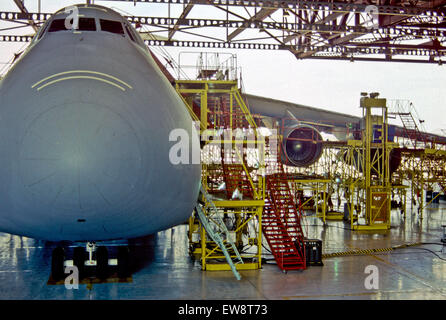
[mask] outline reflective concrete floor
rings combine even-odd
[[[287,300],[298,299],[446,299],[446,260],[446,251],[442,254],[442,246],[433,244],[399,250],[388,253],[340,257],[325,259],[323,267],[313,266],[302,272],[298,271],[283,274],[275,264],[264,264],[261,270],[241,271],[242,280],[237,281],[231,272],[202,272],[198,262],[194,262],[188,257],[187,226],[181,225],[140,241],[135,245],[136,261],[132,282],[126,283],[81,284],[78,290],[67,290],[64,285],[47,285],[50,272],[51,252],[55,244],[0,233],[0,299],[283,299]],[[426,210],[423,221],[419,220],[418,216],[409,214],[406,223],[398,211],[392,212],[392,230],[385,232],[375,233],[353,232],[348,230],[349,225],[342,222],[330,222],[324,227],[319,219],[310,216],[305,218],[304,224],[308,238],[322,239],[324,253],[371,248],[384,248],[411,242],[439,243],[442,235],[441,225],[446,224],[446,202]],[[370,265],[376,266],[378,273],[378,289],[367,289],[365,268]],[[421,248],[433,250],[438,256]]]

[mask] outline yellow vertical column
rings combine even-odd
[[[363,138],[363,146],[365,149],[365,156],[363,159],[363,168],[365,177],[364,182],[365,182],[366,202],[366,223],[369,224],[371,223],[371,210],[372,202],[370,185],[371,167],[371,147],[370,145],[372,141],[372,127],[371,114],[371,110],[370,106],[365,103],[364,105],[365,117],[365,134]]]
[[[328,185],[326,183],[322,183],[323,187],[324,185],[323,190],[324,190],[323,195],[323,203],[322,207],[323,219],[324,225],[326,222],[326,206],[327,208],[326,201],[328,199],[326,199],[328,191]]]
[[[262,265],[261,257],[262,253],[262,221],[263,205],[262,207],[258,207],[256,208],[256,212],[258,216],[258,229],[259,227],[257,234],[257,246],[258,250],[257,254],[258,258],[258,268],[261,269]]]
[[[206,231],[200,220],[200,229],[201,237],[200,235],[201,242],[201,246],[202,266],[202,270],[206,270],[206,253],[207,255],[206,248]]]
[[[233,95],[232,91],[229,93],[230,97],[230,116],[229,118],[230,120],[229,126],[232,130],[233,128]]]
[[[208,98],[208,85],[209,84],[205,83],[205,89],[201,92],[200,111],[200,120],[202,124],[203,128],[208,128],[208,104],[207,106]]]

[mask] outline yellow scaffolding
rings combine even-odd
[[[402,163],[398,172],[401,180],[402,179],[410,181],[411,209],[413,209],[415,204],[418,208],[417,211],[421,220],[423,219],[424,209],[446,192],[446,151],[438,149],[433,149],[427,148],[425,149],[421,149],[405,150],[402,154]],[[431,192],[436,189],[438,192],[432,196],[430,200],[426,200],[424,192]]]
[[[327,205],[329,193],[329,186],[332,180],[328,179],[319,179],[311,178],[307,179],[297,178],[290,177],[289,181],[290,181],[292,185],[292,189],[295,193],[296,203],[301,209],[314,209],[318,218],[321,218],[324,223],[328,220],[333,219],[333,215],[327,215]],[[305,191],[310,192],[311,196],[305,196]],[[312,202],[312,205],[309,204]]]
[[[391,193],[390,172],[390,164],[389,157],[391,150],[397,145],[388,141],[388,124],[386,100],[371,94],[370,97],[362,96],[360,105],[363,110],[362,131],[362,140],[348,142],[354,147],[351,157],[357,156],[358,160],[356,164],[362,174],[359,179],[351,180],[350,187],[351,192],[350,205],[350,214],[351,228],[354,230],[386,230],[390,228]],[[360,220],[361,215],[359,214],[356,223],[353,216],[355,208],[360,213],[363,213],[364,223]],[[356,192],[358,201],[359,209],[354,207],[354,189]],[[373,111],[379,111],[376,115]]]
[[[388,129],[386,99],[380,99],[375,95],[361,98],[361,106],[363,110],[363,117],[360,124],[362,140],[349,140],[345,142],[324,142],[324,151],[319,163],[314,165],[311,171],[324,176],[327,180],[326,184],[337,196],[339,209],[342,197],[345,201],[344,214],[337,212],[330,217],[322,215],[324,222],[333,218],[333,220],[348,217],[352,230],[386,230],[390,228],[390,217],[392,189],[390,178],[390,153],[398,144],[388,141]]]
[[[239,90],[237,81],[215,80],[177,80],[176,89],[185,103],[194,120],[199,122],[202,144],[201,156],[202,160],[202,184],[206,191],[214,197],[213,204],[217,209],[223,220],[227,222],[231,240],[237,246],[244,263],[235,264],[236,270],[257,269],[261,268],[262,241],[262,215],[265,197],[264,161],[265,153],[265,139],[259,134],[256,123],[243,100]],[[230,270],[230,265],[224,261],[224,256],[217,244],[212,241],[196,215],[192,215],[189,222],[189,240],[191,252],[193,256],[201,259],[202,270]],[[206,199],[201,199],[203,207],[205,213],[209,213],[211,205]],[[231,183],[238,185],[232,194],[227,194]],[[229,166],[225,166],[225,160],[235,164],[238,171]],[[236,258],[236,254],[228,248],[231,258]],[[242,176],[245,181],[243,186],[239,180]]]

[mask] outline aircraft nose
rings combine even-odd
[[[19,170],[23,184],[35,204],[53,210],[63,213],[81,212],[86,214],[79,214],[79,218],[88,216],[88,212],[97,213],[120,207],[128,200],[137,182],[141,163],[141,152],[137,134],[130,121],[121,114],[106,106],[84,103],[73,103],[54,107],[38,115],[27,128],[21,143],[19,161]]]

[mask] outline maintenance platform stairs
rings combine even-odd
[[[238,195],[235,194],[236,190],[241,194],[239,196],[246,198],[254,199],[254,194],[252,186],[249,180],[248,175],[243,164],[236,162],[240,162],[233,149],[229,149],[229,153],[224,151],[224,148],[221,149],[222,159],[222,165],[223,171],[224,181],[226,185],[226,192],[228,199],[233,198]],[[246,159],[242,160],[246,163]]]
[[[269,246],[277,264],[280,269],[285,272],[289,270],[301,270],[306,268],[304,236],[301,224],[301,213],[296,205],[293,197],[285,173],[283,171],[266,176],[266,195],[265,204],[262,217],[262,232]],[[243,166],[240,164],[223,164],[226,189],[228,196],[233,194],[236,188],[245,196],[252,197],[253,192],[250,184],[244,175]]]
[[[282,271],[306,269],[306,264],[304,238],[303,231],[301,225],[301,214],[296,205],[288,184],[287,178],[283,171],[267,176],[266,185],[267,196],[265,200],[265,204],[262,219],[262,224],[263,234],[268,243],[274,257],[279,267]]]
[[[233,90],[224,94],[210,94],[206,96],[207,113],[201,115],[200,110],[192,111],[191,106],[189,111],[194,113],[196,117],[200,114],[202,123],[205,116],[206,128],[219,131],[223,129],[234,136],[220,136],[220,144],[215,139],[208,147],[220,156],[220,161],[214,162],[212,157],[204,166],[206,173],[206,192],[214,197],[222,199],[247,201],[264,199],[263,212],[256,217],[261,221],[263,235],[266,240],[278,266],[282,271],[295,270],[301,270],[306,268],[304,237],[300,221],[301,217],[300,209],[296,206],[281,160],[277,155],[273,156],[274,160],[268,166],[267,172],[260,181],[256,177],[260,169],[248,163],[247,153],[242,150],[251,141],[256,140],[256,136],[239,138],[236,133],[241,131],[246,133],[258,126],[257,122],[261,118],[253,118],[237,90]],[[228,262],[233,270],[238,261],[233,264]],[[265,148],[270,150],[274,149],[266,143]],[[197,98],[193,100],[198,104],[203,102]],[[220,245],[218,237],[214,235],[216,243]],[[203,213],[201,220],[206,221]],[[198,214],[202,213],[198,207]],[[259,188],[259,183],[264,186]]]
[[[414,147],[417,147],[417,142],[420,143],[426,144],[425,136],[422,133],[419,129],[414,118],[413,117],[412,113],[408,112],[400,112],[396,114],[398,114],[400,118],[403,125],[406,137],[411,140],[414,145]]]
[[[269,246],[277,264],[280,269],[285,272],[289,270],[301,270],[306,268],[304,236],[300,221],[301,219],[301,213],[296,204],[291,192],[281,159],[277,157],[270,168],[274,173],[266,176],[266,195],[265,204],[262,217],[262,232]],[[236,190],[245,198],[249,198],[253,199],[255,193],[249,180],[248,174],[246,170],[246,159],[236,154],[236,150],[232,149],[225,153],[222,147],[221,154],[224,180],[226,185],[227,198],[233,198]],[[243,117],[237,113],[233,113],[232,126],[247,127],[248,123],[244,121]],[[229,102],[223,98],[220,102],[223,111],[229,109]],[[227,125],[229,125],[230,118],[222,118],[223,122]]]

